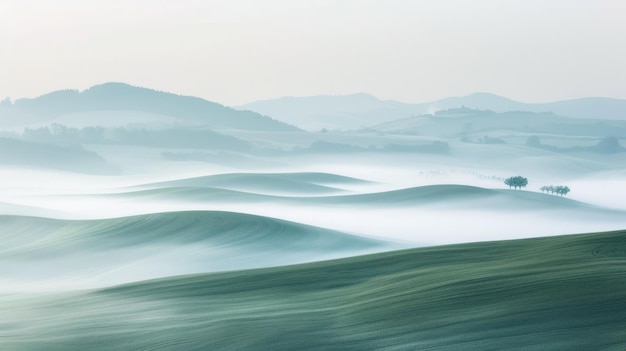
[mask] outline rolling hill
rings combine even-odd
[[[247,213],[324,227],[348,233],[357,233],[390,240],[411,242],[421,246],[425,244],[444,244],[534,237],[568,233],[579,231],[583,232],[616,230],[624,227],[626,215],[623,210],[598,206],[568,198],[529,191],[484,188],[464,185],[447,184],[423,186],[382,192],[362,193],[346,192],[342,193],[296,192],[280,195],[277,191],[258,189],[244,191],[205,186],[169,186],[125,189],[109,193],[49,196],[40,202],[42,206],[63,211],[74,211],[90,218],[105,214],[109,216],[124,216],[181,209],[188,210],[222,210]],[[501,228],[515,222],[516,226],[503,234]],[[80,208],[83,203],[93,204],[86,208]]]
[[[298,173],[235,173],[204,176],[193,178],[175,180],[157,183],[143,185],[138,188],[189,187],[204,187],[226,189],[265,194],[299,194],[303,195],[337,193],[343,190],[336,187],[343,185],[366,184],[367,181],[334,174],[314,172],[300,172]]]
[[[273,182],[258,184],[253,188],[247,183],[224,182],[220,186],[220,176],[209,176],[152,184],[130,188],[134,190],[108,194],[94,195],[85,194],[73,196],[77,198],[99,196],[103,198],[110,197],[124,199],[128,201],[147,199],[164,202],[171,201],[184,202],[225,203],[256,203],[261,202],[292,205],[306,205],[346,207],[354,209],[365,208],[408,208],[419,207],[475,210],[506,211],[568,210],[619,215],[619,211],[592,205],[564,197],[529,191],[502,189],[492,189],[466,185],[450,184],[428,185],[381,192],[336,194],[340,189],[321,186],[317,187],[311,184],[302,185],[296,182],[292,184],[294,188],[283,192],[290,195],[281,195]]]
[[[12,350],[82,350],[137,349],[166,350],[195,349],[228,350],[286,349],[309,350],[500,350],[507,349],[540,350],[622,350],[626,345],[626,276],[624,272],[626,231],[423,248],[293,266],[214,274],[189,275],[135,283],[102,289],[41,296],[0,298],[0,313],[4,318],[0,332],[3,346]]]
[[[221,211],[190,211],[161,213],[129,217],[95,220],[68,220],[13,216],[0,216],[0,240],[4,243],[0,250],[0,283],[0,292],[5,289],[45,290],[52,286],[55,290],[73,287],[93,287],[172,275],[284,265],[386,250],[394,247],[392,243],[345,234],[335,231],[265,217]]]

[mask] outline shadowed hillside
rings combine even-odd
[[[0,165],[11,165],[26,166],[40,168],[50,168],[84,172],[91,173],[108,173],[114,170],[102,157],[95,152],[85,150],[81,145],[65,146],[58,146],[39,143],[16,140],[4,138],[0,138]]]
[[[100,286],[179,274],[263,267],[290,264],[385,250],[389,243],[350,235],[334,231],[271,218],[230,212],[208,211],[204,212],[172,212],[111,219],[74,221],[31,217],[0,216],[0,237],[3,245],[0,249],[0,281],[10,281],[20,286],[46,290],[46,283],[51,283],[57,289],[77,284],[81,287]]]
[[[196,349],[227,350],[286,349],[309,350],[500,350],[507,349],[540,350],[622,350],[626,345],[626,276],[624,272],[626,232],[616,232],[424,248],[295,266],[207,275],[185,276],[137,283],[95,291],[0,301],[0,313],[9,321],[0,332],[5,346],[12,350],[154,349],[165,350]]]

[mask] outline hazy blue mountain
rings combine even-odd
[[[28,116],[31,121],[47,121],[67,115],[88,111],[98,112],[105,111],[133,111],[177,118],[176,122],[183,124],[200,125],[217,128],[227,128],[249,130],[280,131],[296,131],[297,128],[250,111],[240,111],[196,97],[186,96],[137,87],[122,83],[107,83],[94,86],[82,92],[75,90],[65,90],[53,92],[33,99],[19,99],[9,106],[4,106],[1,111],[2,117],[9,118],[13,116]],[[98,125],[97,119],[106,118],[106,115],[98,114],[84,118],[94,118],[93,125]]]
[[[606,119],[611,120],[626,119],[626,100],[593,97],[545,103],[523,103],[489,93],[476,93],[461,97],[451,97],[429,102],[412,104],[389,100],[381,100],[371,95],[361,94],[331,96],[289,97],[254,102],[236,107],[268,115],[307,130],[334,129],[356,129],[422,114],[430,114],[442,110],[464,107],[499,112],[517,111],[540,112],[551,112],[555,114],[573,118]]]
[[[331,96],[332,95],[304,97],[284,97],[276,99],[253,102],[248,104],[236,107],[243,110],[249,110],[268,115],[307,130],[336,129],[357,129],[384,122],[413,115],[420,111],[410,104],[394,101],[383,101],[371,95],[361,93],[359,94]]]

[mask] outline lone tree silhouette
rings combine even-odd
[[[506,178],[504,182],[509,188],[520,189],[527,186],[528,182],[527,178],[520,176],[514,176],[516,177],[512,177]]]

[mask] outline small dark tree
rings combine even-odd
[[[521,188],[526,187],[528,185],[528,181],[527,178],[519,176],[518,183],[518,187]]]
[[[567,186],[557,186],[555,190],[556,193],[560,196],[564,196],[568,194],[570,192],[570,188]]]
[[[514,181],[514,177],[508,177],[510,178],[506,178],[504,182],[505,184],[506,185],[510,187],[508,188],[511,188],[515,186]]]
[[[564,186],[562,190],[562,196],[566,196],[571,190],[568,186]]]
[[[504,183],[510,188],[512,187],[516,189],[520,188],[520,189],[527,186],[528,182],[527,178],[520,176],[516,176],[514,177],[510,177],[505,179]]]

